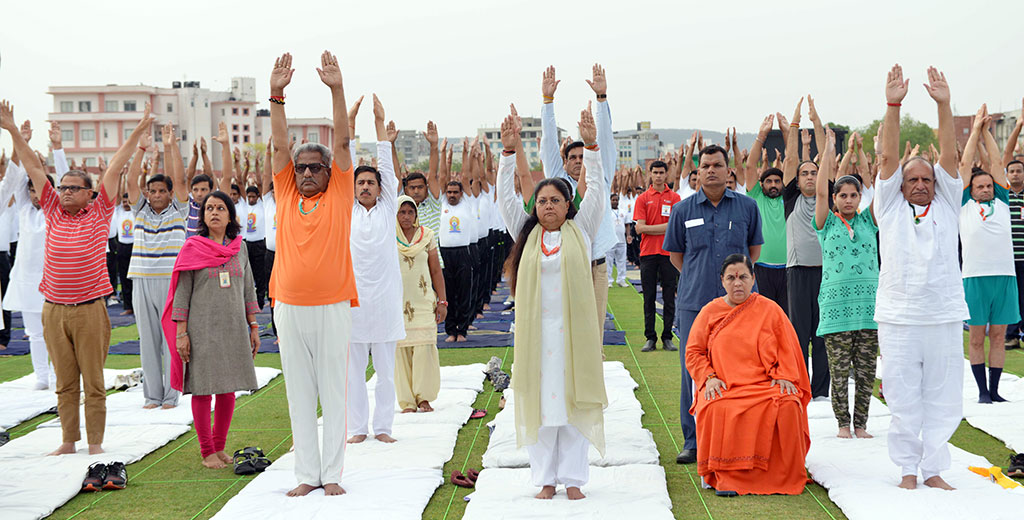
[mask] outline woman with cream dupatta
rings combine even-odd
[[[585,192],[577,213],[569,184],[562,179],[544,179],[532,191],[528,168],[519,168],[524,192],[533,192],[537,204],[529,215],[514,192],[513,174],[518,156],[523,157],[520,137],[521,123],[514,112],[502,124],[503,151],[498,172],[498,197],[504,223],[517,242],[505,267],[517,306],[512,383],[517,446],[527,446],[533,483],[542,487],[537,499],[552,499],[559,484],[565,485],[569,500],[585,498],[580,489],[589,479],[588,452],[591,444],[604,455],[603,408],[607,405],[602,364],[591,269],[590,244],[599,227],[608,202],[598,148],[594,118],[589,111],[582,112],[578,130],[584,143]]]

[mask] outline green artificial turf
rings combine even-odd
[[[652,432],[661,457],[676,518],[801,518],[846,518],[821,486],[812,483],[800,496],[748,496],[725,499],[701,488],[695,465],[679,465],[674,462],[682,442],[679,420],[680,361],[677,353],[661,351],[641,353],[638,348],[644,343],[642,297],[631,287],[609,289],[609,306],[618,328],[626,331],[628,346],[605,346],[607,359],[622,361],[640,386],[636,394],[644,409],[643,426]],[[128,467],[130,484],[126,490],[78,495],[55,512],[51,518],[104,519],[139,518],[156,519],[183,519],[210,518],[253,477],[234,476],[230,468],[211,470],[202,468],[194,429]],[[280,376],[255,395],[239,398],[227,446],[261,446],[273,460],[288,452],[291,442],[285,387]],[[423,519],[461,519],[466,505],[463,498],[472,491],[449,484],[448,477],[453,470],[478,469],[490,435],[485,425],[497,414],[499,395],[487,381],[474,406],[488,410],[487,418],[469,421],[459,434],[452,459],[444,467],[445,483],[436,490],[424,512]],[[994,464],[1005,464],[1010,451],[999,441],[964,422],[951,441],[962,449],[985,456]],[[443,365],[486,363],[491,356],[502,357],[504,370],[509,371],[513,360],[510,348],[442,349],[439,356]],[[0,352],[0,381],[10,380],[32,372],[29,356],[3,356]],[[1007,354],[1006,371],[1017,374],[1024,374],[1024,353],[1017,349]],[[139,367],[138,356],[110,355],[105,366],[112,368]],[[10,429],[14,438],[30,433],[36,425],[53,417],[46,413]],[[134,326],[114,329],[111,344],[138,338]],[[280,368],[279,354],[259,354],[255,364]]]

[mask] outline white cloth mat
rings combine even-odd
[[[1008,448],[1018,453],[1024,451],[1024,379],[1004,372],[1000,378],[999,394],[1009,402],[986,404],[977,403],[978,389],[971,370],[969,361],[964,360],[964,396],[963,412],[968,423],[1004,442]],[[986,377],[989,372],[986,367]],[[999,461],[1002,465],[1007,462]]]
[[[532,484],[529,468],[490,468],[482,471],[463,516],[463,520],[514,520],[565,519],[611,520],[634,519],[653,520],[673,518],[671,501],[668,494],[664,468],[653,463],[610,467],[590,467],[590,481],[580,489],[587,498],[576,501],[568,501],[564,488],[559,487],[553,500],[539,500],[534,497],[540,489]]]
[[[57,397],[53,389],[41,390],[34,390],[33,387],[36,381],[35,373],[10,381],[0,383],[0,429],[10,428],[43,413],[57,405]],[[130,375],[135,369],[104,369],[105,388],[109,389],[113,388],[115,379],[120,375]]]
[[[659,454],[651,432],[643,428],[641,422],[643,411],[640,403],[633,393],[638,386],[620,361],[605,361],[604,366],[605,382],[609,405],[604,411],[606,447],[606,453],[603,458],[592,445],[589,452],[589,463],[593,466],[618,466],[630,464],[659,464]],[[514,427],[514,393],[511,388],[504,392],[506,407],[495,416],[487,450],[483,453],[483,468],[523,468],[529,465],[528,454],[525,448],[517,449]]]

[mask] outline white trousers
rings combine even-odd
[[[162,312],[170,289],[170,278],[132,278],[133,285],[132,295],[134,315],[139,335],[140,360],[144,375],[143,380],[143,392],[146,405],[177,405],[181,394],[170,386],[170,353],[161,325]]]
[[[319,487],[328,484],[341,482],[346,442],[346,425],[347,371],[351,325],[350,305],[347,300],[336,304],[313,306],[297,306],[276,302],[275,315],[282,367],[284,373],[295,454],[295,475],[298,483]],[[322,457],[319,444],[317,422],[317,398],[323,410],[323,430]]]
[[[21,311],[22,316],[25,328],[25,332],[29,339],[31,360],[38,383],[45,384],[49,387],[56,388],[56,377],[51,364],[48,359],[48,354],[43,332],[43,328],[41,320],[42,312],[33,312]]]
[[[606,256],[608,263],[607,271],[608,273],[608,282],[613,283],[613,265],[617,270],[617,281],[620,283],[625,282],[627,267],[627,253],[626,249],[627,245],[623,242],[615,245],[607,252]]]
[[[887,441],[891,460],[902,469],[902,476],[917,475],[919,470],[925,480],[951,467],[951,459],[947,443],[962,420],[963,356],[962,323],[956,322],[928,325],[896,325],[879,322],[878,336],[882,359],[882,380],[885,398],[892,415]]]
[[[348,380],[350,398],[348,404],[348,435],[369,435],[369,404],[366,380],[366,371],[368,364],[368,357],[372,355],[373,365],[377,380],[374,388],[375,406],[373,417],[373,434],[391,434],[395,415],[396,395],[394,379],[396,342],[385,342],[381,343],[352,343],[350,352]]]
[[[589,467],[588,456],[590,443],[572,424],[563,426],[551,427],[541,426],[538,431],[538,443],[526,446],[528,454],[533,484],[537,486],[556,486],[561,483],[567,487],[581,487],[589,481]]]

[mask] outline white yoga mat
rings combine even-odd
[[[985,404],[978,403],[978,388],[971,371],[969,361],[964,361],[964,399],[963,412],[968,423],[1004,442],[1008,448],[1018,453],[1024,451],[1024,379],[1004,372],[1000,378],[999,392],[1008,402]],[[1007,464],[1003,460],[998,463]]]
[[[592,445],[589,451],[589,463],[593,466],[618,466],[630,464],[659,464],[659,454],[651,432],[643,428],[641,422],[643,411],[640,403],[633,393],[638,386],[621,362],[604,362],[605,383],[610,405],[604,411],[606,447],[606,453],[603,458]],[[505,408],[496,415],[487,449],[483,456],[482,463],[484,468],[522,468],[530,465],[526,448],[517,449],[514,427],[514,391],[509,389],[504,392],[506,401]]]
[[[186,425],[192,424],[191,395],[182,395],[179,400],[178,406],[165,410],[160,407],[149,409],[144,409],[145,400],[141,384],[124,392],[120,392],[109,395],[106,400],[107,416],[106,422],[107,426],[118,425],[177,424]],[[256,367],[257,384],[261,389],[282,372],[278,369],[267,367]],[[60,427],[59,417],[40,424],[37,428],[55,428]],[[237,396],[249,395],[251,392],[236,392]],[[79,410],[84,418],[84,406]]]
[[[463,520],[498,520],[579,519],[596,520],[600,519],[615,520],[634,519],[653,520],[673,518],[671,501],[668,494],[664,468],[659,465],[641,464],[610,467],[590,467],[590,481],[581,488],[586,499],[569,501],[563,488],[559,486],[552,500],[539,500],[534,497],[539,490],[531,481],[529,468],[490,468],[482,471],[463,516]]]
[[[35,374],[29,374],[20,378],[0,384],[0,429],[10,428],[43,413],[57,405],[57,399],[54,389],[40,390],[33,390],[36,379]],[[104,369],[105,388],[109,389],[113,388],[116,377],[120,375],[130,375],[135,369]]]
[[[188,425],[146,425],[142,426],[107,426],[105,433],[104,445],[105,453],[93,456],[88,454],[85,442],[78,442],[79,451],[75,454],[49,457],[45,456],[61,443],[62,430],[53,428],[37,429],[24,436],[13,439],[0,450],[0,472],[13,477],[0,480],[0,515],[6,520],[37,519],[46,516],[79,493],[89,465],[95,462],[121,461],[127,464],[135,462],[189,430]],[[83,428],[82,439],[87,439]]]

